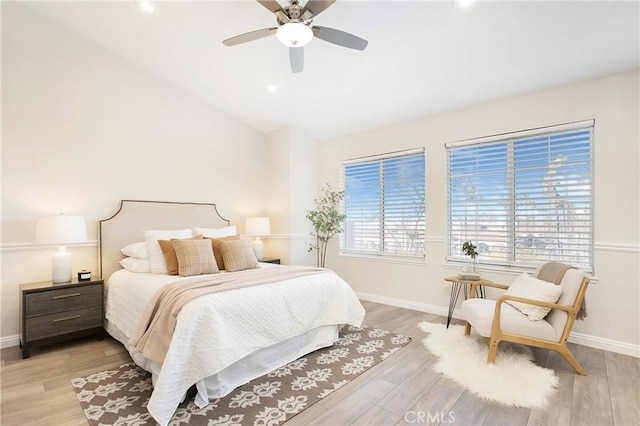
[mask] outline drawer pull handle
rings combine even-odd
[[[55,300],[58,299],[62,299],[72,297],[76,297],[81,295],[81,293],[70,293],[68,294],[56,296],[54,296],[51,298]]]
[[[60,322],[70,320],[77,319],[81,317],[80,315],[75,315],[73,316],[56,319],[55,319],[51,322],[57,323],[55,322]]]

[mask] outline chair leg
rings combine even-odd
[[[585,371],[578,362],[568,348],[565,346],[557,351],[578,374],[583,376],[587,375]]]
[[[470,335],[471,326],[469,322],[466,322],[465,326],[464,335]]]
[[[489,345],[489,350],[487,362],[490,363],[494,363],[497,353],[497,349],[500,342],[500,341],[496,339],[490,338]]]

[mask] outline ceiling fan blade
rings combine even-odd
[[[239,44],[244,43],[266,37],[276,33],[277,28],[267,28],[253,31],[238,35],[225,40],[222,43],[227,46],[233,46]]]
[[[368,46],[368,41],[366,40],[346,32],[326,27],[314,26],[312,29],[315,36],[323,40],[340,46],[358,50],[363,50]]]
[[[303,47],[290,47],[289,50],[290,63],[291,67],[293,73],[298,73],[303,70],[304,60],[304,52]]]
[[[318,15],[332,5],[337,0],[309,0],[305,6],[301,15],[304,16],[306,11],[310,11],[314,17]]]
[[[277,1],[273,0],[257,0],[260,4],[269,10],[273,13],[275,13],[278,11],[282,9],[282,7]]]

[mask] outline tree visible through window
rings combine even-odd
[[[341,237],[341,252],[348,253],[424,257],[425,221],[425,159],[424,150],[420,149],[354,160],[342,164],[342,184],[345,191],[344,210],[346,217],[344,231]]]
[[[520,137],[507,135],[497,140],[452,144],[447,146],[448,164],[448,260],[464,260],[461,245],[470,240],[477,246],[479,263],[514,266],[531,266],[552,260],[568,263],[589,271],[593,271],[593,221],[592,144],[593,122],[589,121],[568,130],[554,128],[540,129]]]

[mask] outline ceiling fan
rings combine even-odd
[[[303,46],[309,43],[314,36],[325,41],[344,47],[359,50],[363,50],[367,47],[368,41],[346,32],[326,27],[312,26],[313,19],[333,4],[337,0],[309,0],[302,7],[297,0],[289,0],[289,5],[282,7],[276,0],[256,0],[263,6],[273,13],[277,19],[278,27],[266,28],[249,32],[232,37],[223,41],[225,46],[232,46],[266,37],[275,34],[279,41],[289,47],[289,55],[292,72],[297,73],[303,71],[304,57]]]

